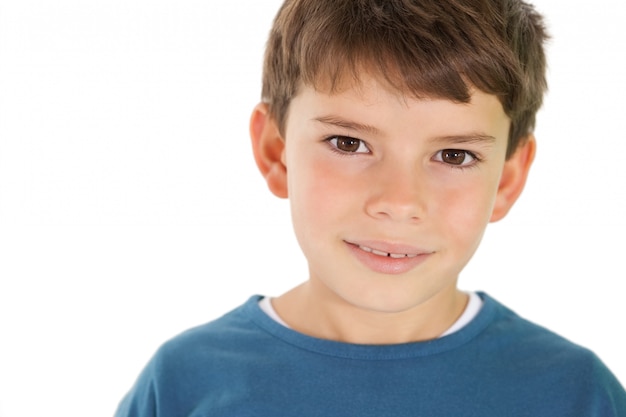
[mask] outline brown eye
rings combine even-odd
[[[328,141],[331,145],[337,149],[342,152],[349,153],[365,153],[369,152],[369,150],[363,141],[359,139],[349,137],[341,136],[336,136],[329,139]]]
[[[458,165],[456,166],[466,165],[471,162],[475,159],[472,154],[468,152],[463,150],[449,149],[445,149],[440,152],[440,160],[445,163],[452,165]]]

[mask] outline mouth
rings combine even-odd
[[[400,244],[394,244],[381,241],[362,241],[358,243],[345,241],[346,243],[357,260],[363,265],[375,272],[379,273],[396,275],[408,272],[429,259],[434,252],[423,250],[412,245]]]
[[[375,255],[383,257],[387,257],[396,259],[407,258],[413,258],[419,255],[416,253],[397,253],[387,252],[371,248],[366,246],[360,245],[356,245],[360,249],[366,252],[371,253]]]

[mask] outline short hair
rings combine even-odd
[[[290,102],[302,84],[331,93],[336,92],[348,82],[359,83],[361,71],[365,71],[402,94],[417,98],[442,98],[463,103],[470,102],[472,87],[498,97],[511,123],[508,141],[507,158],[516,150],[520,142],[534,129],[536,116],[547,88],[544,44],[548,36],[542,17],[532,6],[520,0],[285,0],[276,17],[267,42],[263,71],[262,100],[268,104],[270,114],[283,135]]]

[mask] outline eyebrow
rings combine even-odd
[[[336,116],[329,115],[313,118],[312,120],[328,125],[351,130],[359,132],[363,132],[371,134],[380,134],[380,130],[374,126],[360,123],[344,119]],[[478,132],[472,132],[474,133],[441,136],[433,138],[429,141],[436,143],[448,143],[465,144],[482,143],[491,144],[496,142],[496,138],[490,135]]]
[[[371,134],[378,134],[380,133],[379,129],[371,125],[363,124],[347,120],[334,116],[319,116],[321,117],[313,118],[312,120],[328,125],[351,130],[359,132],[363,132]]]
[[[496,138],[493,136],[481,133],[468,133],[470,134],[451,135],[436,137],[431,140],[432,142],[455,143],[464,144],[481,143],[485,143],[490,144],[496,142]]]

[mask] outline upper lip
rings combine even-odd
[[[363,250],[374,252],[380,255],[384,256],[385,252],[388,256],[392,257],[396,254],[396,257],[414,257],[418,255],[432,253],[432,251],[426,250],[412,245],[391,243],[385,241],[363,240],[357,241],[346,241],[346,243],[357,246]]]

